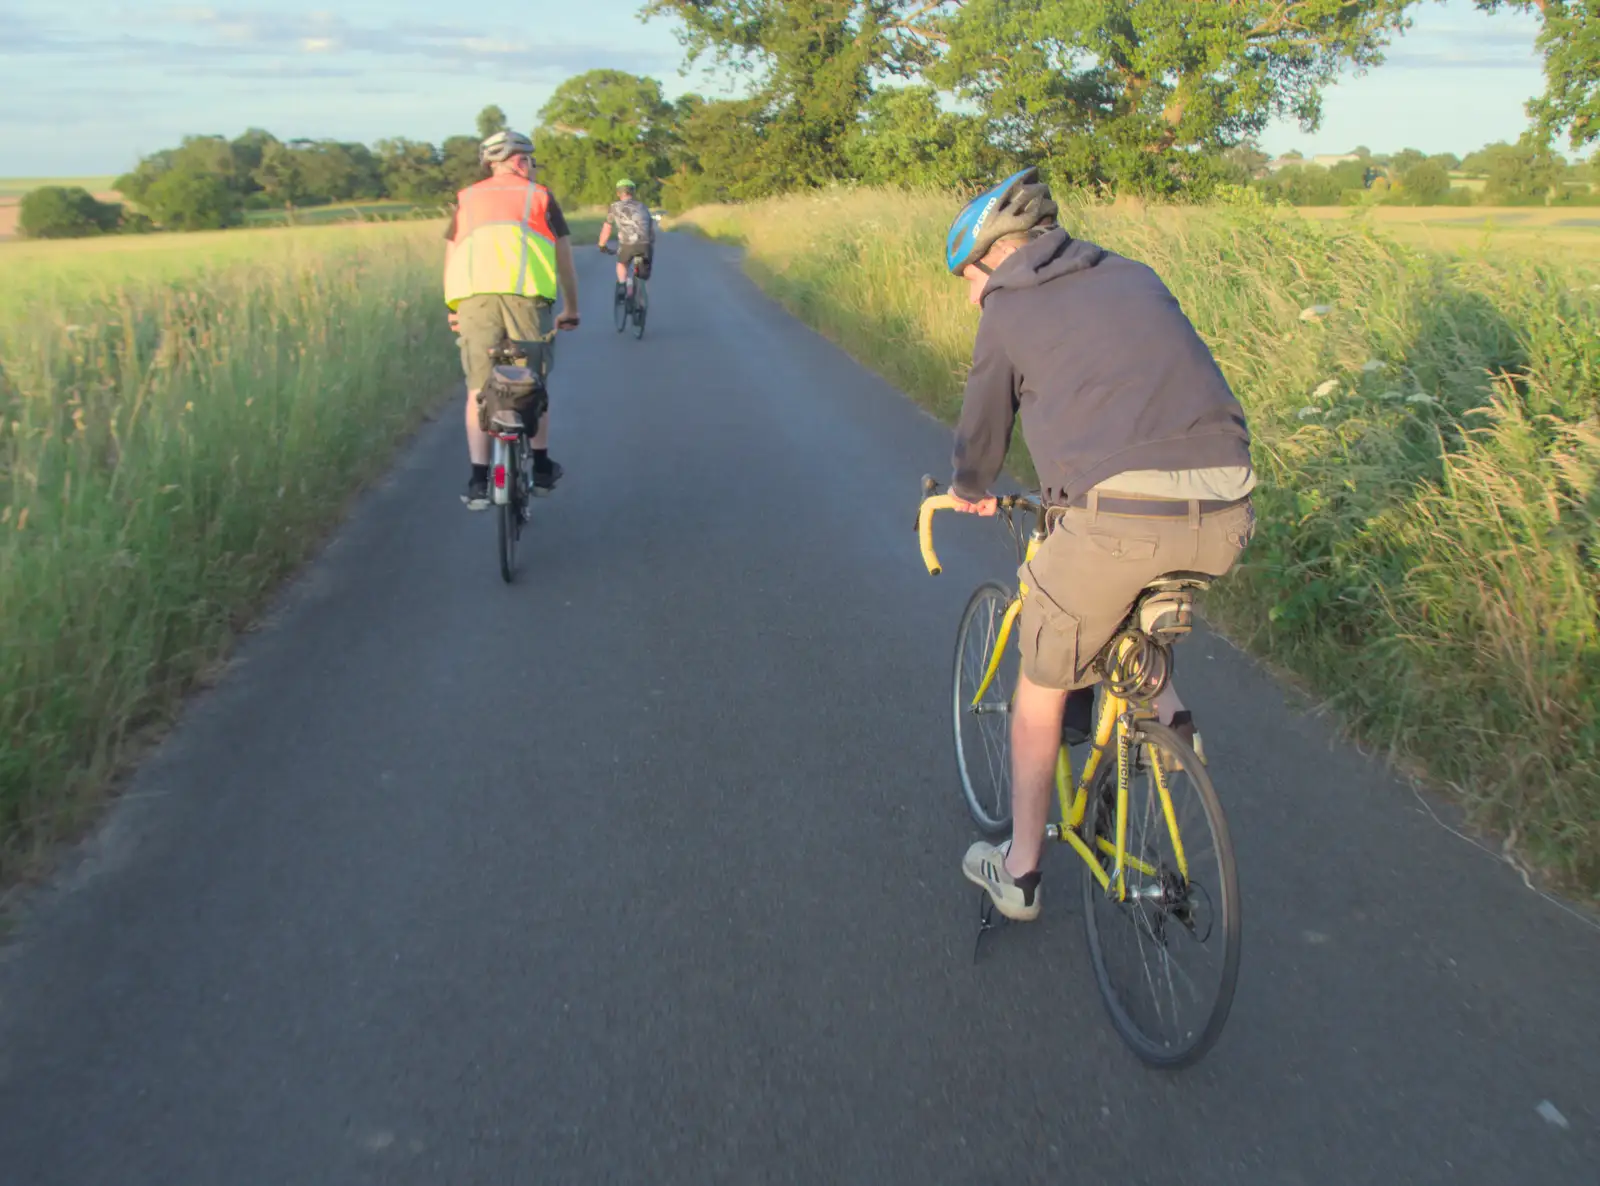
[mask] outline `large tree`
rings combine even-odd
[[[937,17],[953,0],[647,0],[644,17],[676,17],[690,64],[705,55],[750,77],[773,189],[816,185],[851,175],[847,155],[877,76],[908,76],[934,61],[938,40]]]
[[[658,81],[603,68],[570,78],[558,86],[540,112],[535,138],[542,179],[567,203],[596,203],[610,200],[614,183],[622,174],[637,182],[647,200],[657,196],[659,179],[668,174],[675,135],[675,109],[664,99]]]
[[[854,138],[847,144],[846,155],[854,178],[867,184],[942,188],[974,188],[1004,168],[998,154],[986,137],[984,122],[972,115],[948,112],[941,106],[938,94],[928,85],[883,88],[871,96]]]
[[[1207,159],[1256,135],[1276,116],[1293,116],[1309,131],[1320,121],[1322,91],[1342,69],[1376,65],[1390,36],[1405,27],[1404,11],[1413,0],[1139,0],[1125,4],[1101,0],[966,0],[942,18],[938,32],[946,48],[929,77],[977,102],[993,122],[1002,143],[1016,156],[1051,164],[1074,181],[1116,183],[1160,190],[1176,188],[1205,176]]]
[[[662,182],[661,201],[677,213],[703,203],[745,199],[773,192],[772,160],[766,152],[764,106],[759,100],[705,100],[697,95],[686,95],[675,103],[675,136],[668,153],[672,171]]]
[[[490,105],[483,108],[477,116],[476,124],[478,135],[480,141],[509,128],[509,123],[503,110],[497,105]]]
[[[1544,57],[1546,85],[1544,94],[1529,103],[1528,110],[1546,141],[1565,133],[1573,150],[1600,139],[1600,0],[1477,0],[1478,7],[1491,12],[1507,6],[1526,11],[1537,9],[1543,20],[1536,44]]]

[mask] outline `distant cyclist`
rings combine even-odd
[[[548,339],[553,327],[569,331],[579,325],[577,284],[567,222],[553,194],[534,180],[533,144],[525,135],[505,130],[484,139],[479,148],[480,162],[490,170],[486,178],[460,191],[446,234],[444,287],[452,328],[457,329],[468,391],[464,418],[472,472],[463,500],[470,510],[488,509],[489,436],[479,428],[477,398],[491,375],[489,352],[506,337],[520,344],[531,369],[546,378],[553,365],[554,343]],[[550,493],[562,475],[562,467],[548,456],[548,411],[531,439],[535,493]],[[560,315],[551,317],[558,293],[561,299]]]
[[[651,273],[655,235],[655,223],[649,208],[636,197],[636,185],[631,179],[623,178],[616,182],[617,200],[610,205],[598,244],[601,249],[605,248],[615,227],[619,242],[616,271],[618,294],[622,293],[628,282],[630,261],[635,258],[642,259],[641,275],[648,277]]]

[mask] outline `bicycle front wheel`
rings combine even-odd
[[[1125,895],[1117,893],[1115,874],[1117,774],[1115,756],[1108,754],[1091,786],[1082,834],[1113,883],[1109,891],[1085,868],[1082,884],[1085,928],[1097,983],[1116,1030],[1140,1059],[1155,1068],[1176,1069],[1195,1063],[1218,1039],[1231,1009],[1239,964],[1241,927],[1237,870],[1225,818],[1209,774],[1192,748],[1170,729],[1153,722],[1135,723],[1129,777],[1124,870]]]
[[[642,339],[644,332],[648,305],[646,283],[641,279],[636,281],[635,306],[634,318],[635,322],[635,340]]]
[[[994,676],[978,696],[999,641],[1002,624],[1013,598],[1010,590],[996,581],[979,586],[969,600],[958,629],[954,660],[952,702],[955,754],[964,800],[974,821],[982,831],[993,836],[1008,831],[1011,824],[1010,714],[1017,673],[1017,653],[1002,654]]]

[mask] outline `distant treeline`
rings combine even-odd
[[[1269,164],[1264,154],[1238,149],[1233,155],[1251,171],[1253,185],[1274,200],[1300,206],[1378,203],[1423,206],[1450,205],[1600,205],[1594,185],[1600,178],[1595,163],[1570,163],[1559,154],[1526,139],[1515,143],[1497,142],[1461,158],[1449,153],[1429,155],[1410,147],[1396,154],[1373,154],[1363,146],[1344,156],[1351,158],[1318,165],[1294,153]]]

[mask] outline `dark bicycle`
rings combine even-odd
[[[622,333],[631,321],[635,325],[635,338],[641,340],[644,332],[648,306],[646,280],[641,271],[642,257],[635,256],[631,259],[628,282],[618,289],[614,298],[614,318],[617,331]],[[608,245],[604,250],[609,254],[616,254],[616,248]]]
[[[541,377],[529,367],[521,344],[505,339],[491,353],[492,375],[480,398],[480,425],[491,435],[490,498],[497,511],[497,542],[501,576],[506,583],[512,583],[516,570],[517,545],[523,529],[529,520],[534,488],[533,452],[529,443],[548,405],[548,395]]]

